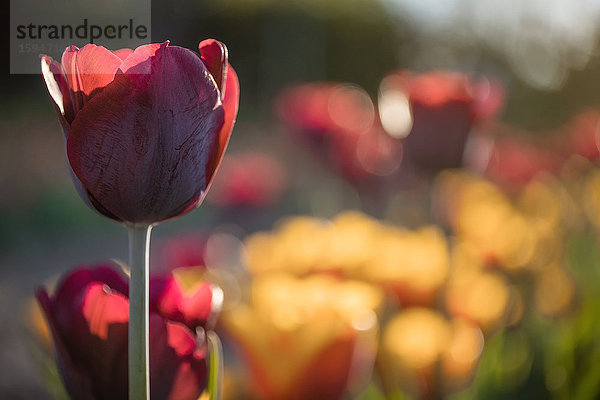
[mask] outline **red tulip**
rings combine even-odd
[[[128,284],[121,274],[107,266],[97,266],[93,268],[79,268],[69,274],[62,282],[51,299],[44,289],[38,290],[37,297],[49,323],[56,349],[58,367],[67,391],[72,399],[124,399],[128,399],[127,358],[129,309]],[[151,395],[153,399],[196,400],[206,387],[207,379],[206,347],[199,342],[195,334],[183,324],[167,319],[155,312],[150,312],[150,375]]]
[[[399,137],[406,136],[404,141],[405,159],[421,170],[435,172],[445,168],[454,168],[462,166],[466,143],[474,127],[490,119],[499,109],[503,100],[503,92],[501,87],[485,79],[478,82],[473,81],[463,74],[450,72],[432,72],[418,75],[407,71],[401,71],[385,78],[382,82],[382,95],[397,93],[405,98],[406,102],[399,102],[400,107],[396,112],[402,126],[406,127],[406,132],[388,132]],[[410,118],[406,113],[405,107],[410,107]],[[413,120],[404,121],[408,118]]]
[[[200,54],[177,46],[168,46],[168,42],[141,46],[134,50],[124,49],[112,52],[103,47],[89,44],[80,49],[72,46],[64,51],[61,64],[46,55],[42,56],[42,72],[65,136],[68,160],[76,187],[85,202],[101,214],[121,222],[151,224],[187,213],[201,203],[210,185],[228,142],[237,112],[239,93],[238,77],[228,63],[227,48],[220,42],[210,39],[199,43]]]

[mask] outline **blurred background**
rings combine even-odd
[[[600,399],[600,259],[598,236],[600,225],[600,23],[600,0],[451,0],[199,0],[182,4],[158,0],[152,2],[152,39],[195,49],[202,39],[211,37],[225,42],[241,85],[240,110],[228,151],[207,200],[199,209],[180,219],[160,225],[153,232],[153,270],[200,265],[225,289],[225,308],[219,323],[227,355],[226,399]],[[110,259],[126,260],[126,230],[86,208],[70,181],[61,131],[41,76],[10,75],[5,61],[0,102],[0,373],[1,399],[62,398],[48,352],[41,343],[32,296],[36,287],[52,282],[74,266]]]

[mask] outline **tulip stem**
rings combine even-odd
[[[129,400],[150,400],[149,361],[149,310],[148,306],[149,290],[149,249],[151,226],[128,226],[129,238],[130,284],[129,292],[130,308],[129,331],[128,341],[129,395]]]
[[[209,400],[221,400],[222,396],[222,384],[224,372],[223,357],[223,351],[222,344],[217,334],[213,331],[207,331],[207,337],[209,352],[209,378],[208,382]]]

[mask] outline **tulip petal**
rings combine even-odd
[[[75,46],[68,46],[63,53],[61,61],[62,67],[64,69],[65,77],[69,85],[72,103],[75,113],[83,107],[83,94],[80,87],[81,86],[77,75],[77,67],[76,58],[79,48]]]
[[[167,41],[160,44],[151,44],[139,46],[123,61],[119,67],[119,71],[126,73],[133,68],[137,66],[137,69],[131,73],[138,74],[148,74],[152,72],[150,66],[151,68],[152,63],[148,62],[152,56],[153,58],[158,50],[168,46],[169,42]]]
[[[207,366],[205,357],[199,355],[196,349],[196,340],[191,331],[181,324],[173,322],[168,322],[155,314],[151,314],[149,322],[150,335],[151,339],[150,346],[150,381],[152,398],[175,400],[196,400],[206,386]]]
[[[77,192],[86,205],[97,212],[101,215],[105,216],[114,220],[121,222],[119,218],[107,211],[87,190],[82,183],[75,174],[69,162],[67,162],[69,168],[69,172],[73,183]]]
[[[44,313],[51,332],[56,351],[56,362],[66,390],[74,398],[82,400],[92,400],[94,399],[89,376],[76,367],[69,353],[61,335],[54,316],[53,305],[47,293],[44,289],[39,289],[36,293],[36,297]]]
[[[67,48],[63,54],[62,63],[66,73],[66,76],[73,94],[75,106],[77,111],[81,110],[85,103],[105,88],[114,78],[115,74],[122,62],[121,58],[102,46],[97,46],[92,44],[88,44],[79,50],[74,46]]]
[[[353,357],[356,350],[355,335],[348,333],[336,338],[336,340],[322,349],[305,369],[300,373],[295,382],[290,385],[289,392],[280,398],[290,399],[288,400],[319,399],[327,400],[342,399],[347,390],[352,371],[353,363]]]
[[[54,307],[57,323],[61,330],[69,330],[72,326],[72,311],[81,295],[82,288],[94,282],[100,282],[107,285],[116,291],[120,292],[122,295],[127,296],[128,290],[128,283],[119,273],[112,268],[106,265],[101,265],[91,268],[79,268],[72,273],[63,281],[58,286],[54,300]]]
[[[105,266],[91,269],[81,268],[70,274],[58,288],[53,305],[53,313],[57,328],[70,352],[74,364],[79,372],[90,378],[91,390],[98,399],[127,399],[126,382],[119,386],[117,382],[123,382],[122,376],[126,376],[128,300],[122,290],[127,291],[127,283],[117,271]]]
[[[66,277],[66,279],[59,284],[56,293],[54,301],[57,307],[67,307],[75,301],[75,297],[79,295],[81,288],[93,282],[101,282],[124,295],[127,296],[128,292],[128,284],[124,277],[118,272],[108,265],[97,265],[90,268],[80,267]]]
[[[192,290],[187,294],[173,275],[166,278],[154,278],[151,282],[152,291],[150,300],[151,308],[165,318],[182,323],[193,330],[199,326],[204,327],[212,312],[212,287],[210,283],[206,282],[201,282]]]
[[[122,73],[117,73],[113,82],[87,103],[72,125],[67,145],[67,153],[74,172],[93,197],[109,212],[124,221],[135,223],[153,223],[177,216],[200,202],[206,189],[215,165],[215,149],[224,120],[224,111],[220,104],[218,89],[198,56],[189,50],[174,46],[161,46],[152,57]],[[152,73],[143,73],[149,66]],[[129,63],[135,52],[124,63]]]
[[[46,312],[57,345],[57,358],[68,393],[75,399],[127,399],[127,383],[121,378],[127,374],[127,324],[128,316],[127,283],[118,272],[106,266],[101,266],[92,269],[80,268],[69,275],[58,287],[54,301],[50,302],[45,292],[38,292],[38,299]]]
[[[226,46],[221,42],[214,39],[207,39],[199,43],[199,49],[202,61],[214,79],[219,89],[222,97],[226,90],[225,86],[227,81],[226,78],[228,70],[228,51]]]
[[[72,121],[74,117],[74,111],[68,84],[65,76],[63,73],[61,65],[50,57],[42,54],[41,59],[41,67],[42,73],[46,86],[54,105],[59,118],[63,132],[66,139]]]
[[[127,57],[135,51],[132,49],[127,48],[123,48],[115,51],[113,53],[117,56],[123,61],[126,60]]]
[[[483,79],[474,86],[474,102],[473,109],[475,121],[490,119],[496,115],[501,109],[504,104],[505,96],[504,87],[498,82],[487,79]]]
[[[110,325],[114,323],[127,323],[129,318],[129,307],[127,298],[122,295],[118,295],[106,284],[95,283],[90,285],[83,304],[82,312],[88,323],[89,329],[91,334],[98,337],[105,342],[108,338]]]
[[[239,104],[239,81],[236,73],[233,68],[230,66],[228,67],[226,89],[222,102],[225,115],[224,123],[219,132],[218,145],[216,156],[213,163],[210,175],[211,177],[209,184],[212,183],[217,168],[220,164],[228,144],[235,121],[237,116]]]
[[[65,142],[68,138],[71,124],[73,120],[76,111],[73,106],[70,88],[62,69],[61,65],[48,56],[42,54],[41,59],[41,68],[46,86],[58,116],[62,128]],[[69,163],[69,171],[76,190],[82,199],[89,207],[110,218],[117,219],[117,218],[104,210],[98,204],[94,204],[88,193],[74,173]]]
[[[88,373],[93,377],[92,382],[94,393],[99,394],[100,399],[127,399],[127,383],[127,358],[129,303],[127,297],[111,289],[107,284],[95,282],[88,286],[83,295],[80,318],[74,324],[83,324],[87,329],[84,336],[75,339],[71,344],[82,357],[83,364],[88,366]]]

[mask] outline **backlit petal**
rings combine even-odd
[[[207,39],[199,43],[199,49],[202,61],[213,77],[222,95],[225,91],[226,78],[228,70],[228,54],[227,47],[222,42],[212,39]]]

